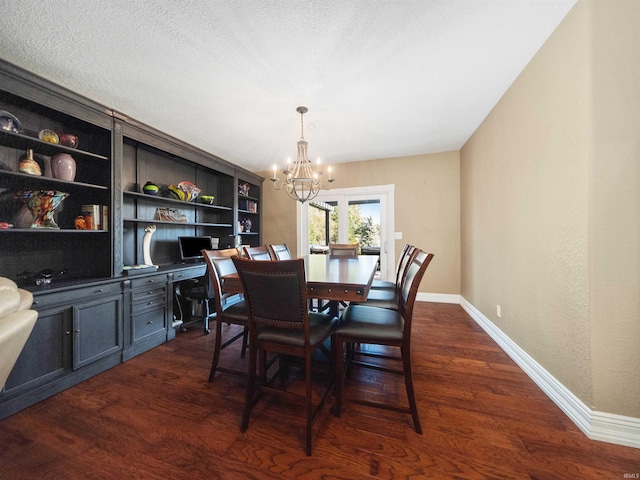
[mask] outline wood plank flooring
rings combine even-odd
[[[414,433],[410,416],[344,403],[342,418],[335,418],[326,406],[314,427],[313,456],[304,456],[304,427],[301,406],[267,398],[254,409],[247,432],[240,433],[239,426],[244,396],[243,378],[220,373],[212,384],[207,382],[215,334],[205,336],[200,329],[178,334],[176,339],[0,422],[0,479],[320,479],[612,479],[637,478],[640,473],[640,450],[589,440],[457,305],[418,303],[415,312],[413,344],[414,380],[424,434]],[[400,377],[356,367],[346,386],[348,393],[406,401]],[[240,364],[239,350],[223,350],[221,362]]]

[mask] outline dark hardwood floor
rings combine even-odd
[[[413,341],[414,380],[424,434],[414,433],[410,416],[345,403],[341,419],[334,418],[327,404],[314,428],[313,456],[305,457],[302,407],[279,400],[264,400],[255,408],[247,432],[239,432],[244,390],[243,379],[220,373],[212,384],[207,382],[215,335],[204,336],[199,328],[179,335],[176,339],[0,422],[0,476],[3,480],[36,479],[365,479],[429,478],[434,479],[606,479],[638,478],[640,471],[640,450],[589,440],[457,305],[418,303]],[[368,395],[405,399],[400,377],[356,368],[346,387],[353,395],[356,386]],[[238,350],[224,350],[224,362],[240,363]]]

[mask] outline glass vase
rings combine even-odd
[[[60,229],[54,219],[54,215],[55,211],[63,200],[70,194],[53,190],[37,190],[35,191],[26,191],[18,193],[31,211],[33,218],[30,228],[35,229]]]

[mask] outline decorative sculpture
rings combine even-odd
[[[145,265],[153,266],[154,265],[151,259],[150,253],[150,249],[151,239],[156,230],[156,225],[147,225],[145,229],[145,233],[143,239],[143,259]]]

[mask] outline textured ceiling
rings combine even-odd
[[[329,164],[460,149],[576,1],[572,0],[186,0],[175,1],[105,0],[3,0],[0,21],[0,57],[63,86],[252,171],[269,170],[275,162],[281,168],[289,157],[295,157],[300,128],[296,106],[306,105],[305,131],[310,157]]]

